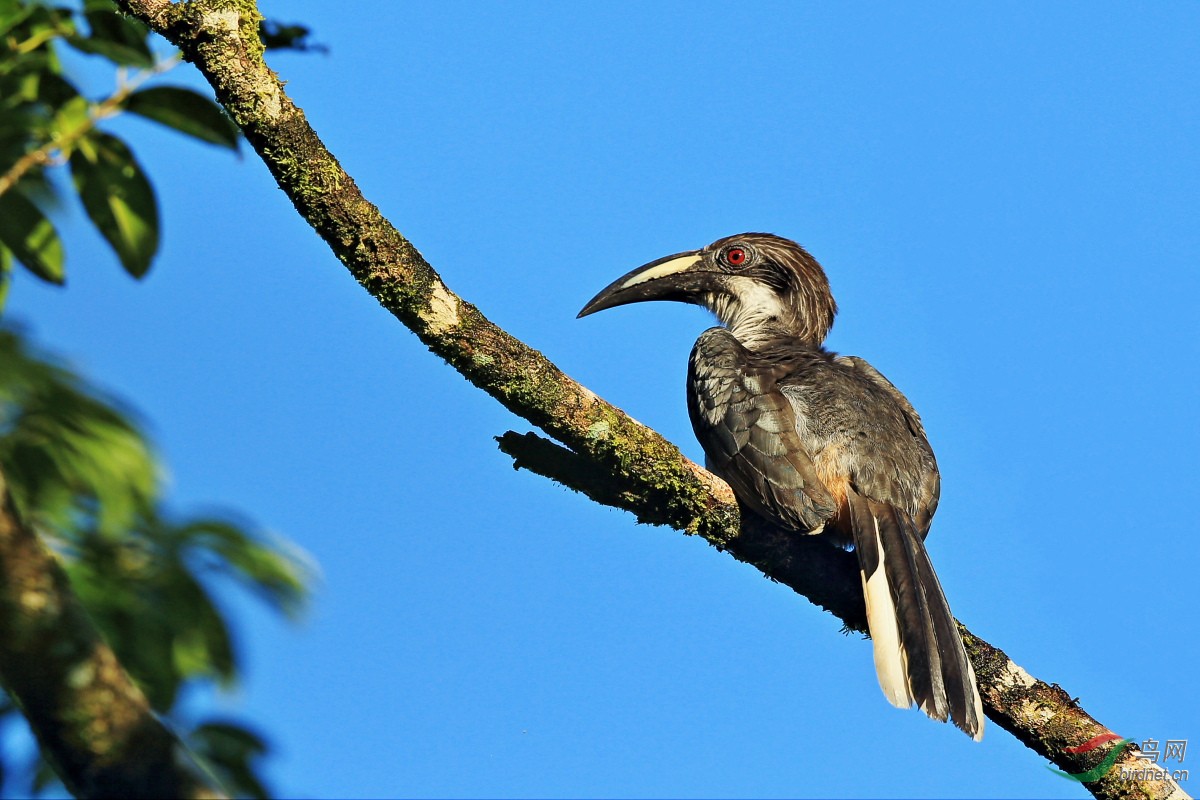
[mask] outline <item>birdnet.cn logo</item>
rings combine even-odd
[[[1187,739],[1169,739],[1162,743],[1149,737],[1142,742],[1136,755],[1141,763],[1137,766],[1120,766],[1118,778],[1122,780],[1167,780],[1184,781],[1189,779],[1189,770],[1184,768],[1173,769],[1166,763],[1173,760],[1182,764],[1186,755]],[[1065,748],[1065,753],[1076,754],[1087,753],[1113,741],[1118,743],[1097,766],[1085,772],[1069,773],[1048,767],[1053,772],[1067,779],[1082,783],[1097,781],[1113,770],[1118,759],[1133,742],[1112,733],[1107,733],[1095,737],[1077,746]],[[1159,749],[1161,743],[1164,749]]]

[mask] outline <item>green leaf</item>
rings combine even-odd
[[[159,245],[159,229],[157,203],[153,189],[130,150],[122,141],[109,134],[93,132],[80,141],[69,162],[74,182],[88,216],[113,248],[126,272],[140,279],[148,270]]]
[[[172,653],[176,668],[184,678],[211,674],[227,687],[236,683],[238,668],[227,623],[215,606],[207,592],[189,573],[181,569],[171,576],[170,590],[167,596],[171,610],[168,618],[175,633]]]
[[[52,7],[40,2],[15,3],[10,0],[0,0],[0,35],[5,41],[7,51],[26,55],[38,49],[45,49],[48,41],[74,32],[74,26],[69,9]]]
[[[225,563],[213,565],[214,570],[226,574],[242,583],[283,614],[295,618],[303,611],[310,583],[317,570],[310,556],[295,546],[280,540],[267,539],[252,534],[244,527],[227,520],[205,518],[192,521],[179,527],[176,534],[191,548],[211,552]]]
[[[301,52],[315,52],[328,53],[328,48],[324,45],[308,41],[312,31],[307,27],[302,25],[282,23],[276,20],[261,20],[259,28],[259,33],[266,50],[293,50]]]
[[[187,738],[190,749],[210,767],[233,796],[266,799],[271,795],[254,771],[254,763],[267,752],[267,744],[258,734],[233,722],[213,720],[199,726],[190,733]]]
[[[57,144],[63,156],[69,156],[74,147],[74,141],[79,131],[89,124],[90,113],[90,104],[84,97],[76,95],[61,106],[50,121],[50,135]]]
[[[34,93],[28,100],[43,103],[55,108],[60,108],[82,98],[78,89],[69,81],[56,72],[49,70],[45,70],[34,75],[33,89]]]
[[[148,30],[142,23],[123,16],[114,11],[109,3],[100,4],[87,2],[84,15],[90,27],[90,36],[84,37],[76,35],[67,37],[68,44],[83,52],[100,55],[121,65],[132,66],[148,69],[154,67],[154,59],[147,42]]]
[[[31,353],[21,337],[6,328],[0,328],[0,465],[15,497],[27,513],[36,513],[37,519],[66,524],[74,520],[82,497],[101,532],[114,534],[128,529],[156,497],[159,483],[158,466],[149,445],[130,416],[74,375],[45,357]]]
[[[135,92],[126,101],[127,110],[205,141],[237,150],[239,138],[239,130],[213,101],[194,91],[180,87],[158,87]]]
[[[10,250],[13,256],[35,275],[45,281],[61,285],[65,280],[63,247],[53,226],[37,207],[18,191],[11,190],[0,196],[0,242]]]
[[[4,36],[17,25],[30,16],[34,9],[32,5],[17,2],[17,0],[0,0],[0,37]]]

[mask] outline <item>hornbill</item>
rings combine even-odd
[[[660,258],[623,276],[596,295],[579,313],[580,317],[620,305],[649,300],[672,300],[700,305],[712,311],[724,326],[711,328],[700,336],[690,354],[687,387],[689,415],[710,469],[730,484],[743,507],[775,524],[805,534],[825,533],[857,552],[877,675],[886,698],[898,708],[916,704],[932,718],[953,723],[978,741],[983,735],[984,719],[973,669],[923,542],[938,503],[941,479],[919,416],[901,392],[864,360],[831,353],[822,347],[837,310],[824,269],[798,243],[770,234],[747,233],[721,239],[704,248]]]

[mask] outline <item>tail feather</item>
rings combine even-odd
[[[908,679],[909,667],[906,648],[902,644],[895,604],[886,573],[882,567],[883,549],[880,532],[873,518],[870,526],[856,527],[855,546],[859,558],[869,626],[873,642],[875,666],[881,687],[890,703],[898,707],[907,708],[913,704],[913,690]]]
[[[858,554],[877,671],[883,693],[894,706],[909,707],[915,701],[926,714],[940,721],[949,720],[974,738],[981,739],[983,730],[982,706],[974,676],[954,620],[919,534],[907,514],[885,503],[871,500],[851,492],[849,497],[854,543]]]
[[[914,534],[908,537],[930,608],[940,652],[942,671],[951,720],[978,741],[983,737],[983,710],[972,665],[966,655],[957,623],[953,617],[922,540]],[[956,692],[953,687],[961,687]]]

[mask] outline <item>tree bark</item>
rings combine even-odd
[[[0,681],[27,718],[44,754],[73,796],[89,798],[114,797],[143,798],[217,798],[225,795],[196,767],[185,747],[152,711],[145,696],[124,671],[72,591],[55,556],[23,521],[0,473]]]
[[[361,285],[430,348],[476,386],[562,444],[530,434],[501,436],[501,447],[516,463],[582,492],[600,502],[633,512],[641,522],[669,525],[687,533],[701,535],[717,548],[753,565],[835,614],[850,628],[864,630],[865,617],[854,558],[843,551],[757,523],[742,525],[738,506],[728,485],[687,459],[673,445],[570,378],[538,352],[494,325],[475,307],[452,293],[412,244],[387,221],[325,147],[265,62],[257,31],[261,17],[253,0],[197,0],[178,4],[165,0],[114,0],[122,10],[140,19],[181,49],[198,68],[296,208]],[[964,639],[977,676],[987,715],[1037,753],[1072,774],[1096,767],[1115,747],[1125,747],[1115,766],[1135,769],[1141,764],[1132,747],[1109,743],[1081,753],[1068,750],[1111,731],[1087,714],[1060,688],[1032,678],[998,649],[962,628]],[[1084,786],[1098,798],[1186,798],[1174,780],[1123,780],[1117,768]]]

